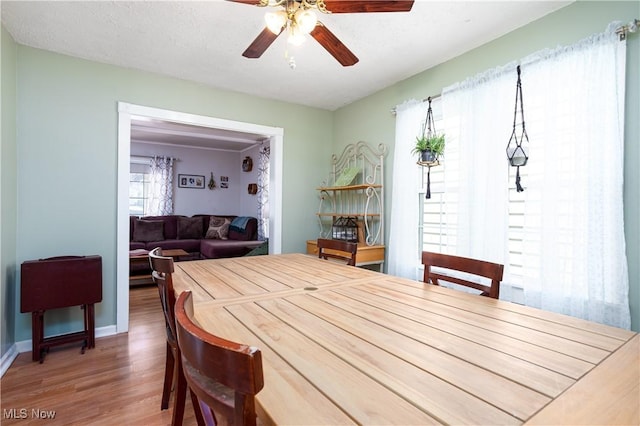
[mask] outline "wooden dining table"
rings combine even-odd
[[[334,263],[304,254],[285,254],[175,263],[175,292],[193,291],[196,319],[205,330],[222,337],[258,347],[262,352],[265,387],[255,396],[259,420],[266,424],[299,425],[388,424],[638,424],[640,420],[640,337],[634,332],[490,298],[482,297],[368,270]]]

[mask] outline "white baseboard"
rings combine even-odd
[[[116,330],[116,326],[115,324],[113,325],[96,328],[95,333],[95,337],[97,338],[111,336],[117,334]]]
[[[28,352],[32,350],[32,340],[30,339],[14,343],[2,357],[0,361],[0,377],[2,377],[19,354],[24,352]],[[96,338],[111,336],[116,334],[116,325],[107,326],[96,328],[95,333]]]
[[[17,345],[13,344],[5,353],[2,357],[0,361],[0,377],[2,377],[8,369],[19,353],[17,349]]]

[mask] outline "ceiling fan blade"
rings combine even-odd
[[[332,13],[360,13],[383,12],[407,12],[411,10],[414,2],[414,0],[324,0],[325,8]]]
[[[242,56],[249,58],[259,58],[276,39],[279,35],[272,33],[266,26],[262,31],[243,53]]]
[[[315,28],[309,34],[321,45],[339,62],[344,66],[351,66],[357,63],[359,60],[334,34],[325,27],[322,23],[318,22]]]

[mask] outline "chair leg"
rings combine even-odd
[[[173,350],[167,341],[165,373],[163,391],[161,405],[161,410],[167,409],[169,405],[169,401],[173,382],[175,362]]]
[[[175,367],[177,370],[177,381],[174,398],[174,404],[172,422],[172,426],[181,426],[183,422],[186,398],[187,384],[186,379],[182,370],[182,362],[180,353],[177,351]]]
[[[210,416],[203,415],[203,408],[196,394],[189,389],[190,396],[198,426],[216,425],[215,418],[211,418]]]

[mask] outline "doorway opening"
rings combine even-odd
[[[136,117],[140,117],[177,123],[259,135],[268,138],[271,152],[270,158],[269,197],[269,254],[281,253],[282,239],[282,177],[283,167],[282,163],[283,139],[284,130],[280,128],[180,112],[119,102],[118,107],[118,165],[117,206],[116,305],[116,333],[127,332],[129,325],[129,184],[131,129],[131,121]]]

